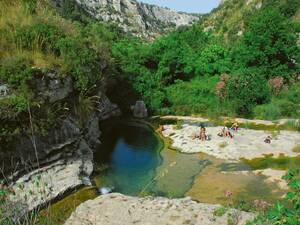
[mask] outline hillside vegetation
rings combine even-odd
[[[88,98],[88,91],[95,85],[101,85],[103,80],[111,73],[113,61],[111,54],[112,43],[120,36],[118,30],[113,26],[96,22],[77,9],[71,1],[64,4],[63,10],[60,15],[53,7],[50,1],[42,0],[19,0],[13,1],[5,0],[0,2],[0,85],[5,84],[9,89],[9,97],[0,97],[0,141],[8,141],[16,135],[29,130],[29,112],[31,111],[34,121],[34,126],[37,131],[46,131],[56,123],[57,119],[73,111],[65,109],[73,109],[74,105],[64,102],[55,105],[44,102],[37,98],[37,90],[34,90],[33,85],[35,78],[42,77],[53,70],[62,78],[66,76],[71,76],[75,84],[75,96],[84,96]],[[78,97],[77,102],[85,98]]]
[[[125,40],[113,45],[113,54],[120,66],[121,74],[128,80],[154,113],[165,114],[178,114],[183,115],[198,114],[210,116],[221,115],[252,117],[263,119],[277,119],[283,117],[299,117],[300,90],[299,73],[299,47],[297,43],[299,36],[299,21],[290,18],[296,18],[299,10],[299,3],[295,1],[282,1],[279,5],[274,1],[264,1],[259,9],[251,9],[248,14],[240,13],[244,16],[243,33],[234,37],[234,41],[227,42],[228,33],[217,29],[205,32],[202,25],[210,20],[206,19],[199,24],[189,27],[184,27],[166,36],[160,38],[149,44],[144,44],[139,41]],[[242,10],[244,6],[241,1],[227,1],[212,13],[212,18],[218,12],[231,9],[235,12],[235,8]],[[233,14],[223,15],[224,20],[214,18],[220,23],[218,27],[229,26],[233,29],[234,25],[226,25],[235,18]]]

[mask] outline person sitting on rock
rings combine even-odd
[[[266,142],[264,143],[271,144],[272,137],[270,136],[266,137],[267,138],[263,141]]]
[[[225,126],[224,126],[221,131],[221,132],[218,133],[218,136],[223,137],[228,137],[233,138],[233,136],[229,129]]]
[[[225,127],[223,127],[219,133],[217,135],[220,137],[224,137],[225,135]]]
[[[164,126],[165,125],[159,125],[158,132],[162,133],[165,129]]]
[[[201,141],[205,141],[206,139],[206,128],[205,127],[201,127],[200,130],[200,139]]]

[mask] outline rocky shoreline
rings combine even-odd
[[[193,138],[194,134],[199,133],[199,126],[195,125],[184,124],[179,128],[173,125],[164,125],[164,128],[162,132],[163,136],[172,139],[172,147],[183,153],[197,153],[201,152],[218,158],[233,161],[239,161],[241,158],[250,159],[261,157],[270,154],[277,156],[281,154],[292,157],[300,155],[292,150],[300,143],[300,133],[295,131],[280,131],[272,133],[268,131],[247,129],[241,129],[237,132],[233,132],[234,138],[219,137],[218,134],[222,128],[221,126],[211,127],[206,128],[207,135],[211,135],[211,140],[207,141],[203,141]],[[265,137],[272,135],[274,137],[270,145],[264,142]]]
[[[182,199],[169,199],[161,197],[147,197],[145,198],[131,197],[115,193],[107,195],[101,196],[95,199],[87,201],[81,204],[66,222],[65,225],[82,225],[86,224],[93,225],[122,225],[126,224],[147,225],[161,224],[178,225],[186,224],[201,225],[227,225],[229,219],[233,220],[235,225],[244,225],[249,220],[253,219],[255,215],[253,213],[249,213],[233,209],[230,209],[222,215],[218,216],[214,215],[216,210],[220,208],[220,205],[205,204],[196,202],[187,197]]]

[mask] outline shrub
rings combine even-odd
[[[29,104],[27,99],[25,98],[26,97],[13,95],[7,98],[1,99],[0,102],[0,109],[1,107],[0,114],[0,118],[3,119],[13,119],[17,117],[20,114],[27,111],[28,105]]]
[[[264,104],[270,100],[270,91],[267,85],[266,80],[258,75],[255,71],[246,70],[243,72],[241,74],[231,78],[227,83],[226,87],[227,99],[233,102],[235,109],[238,114],[247,115],[251,114],[253,109],[257,105]]]
[[[96,83],[101,79],[101,69],[100,60],[97,56],[95,52],[79,37],[67,37],[59,40],[56,46],[59,50],[62,58],[63,58],[67,68],[67,72],[70,72],[74,78],[76,82],[76,86],[78,90],[82,91],[86,90]]]
[[[28,64],[27,60],[26,60],[22,58],[8,58],[0,62],[1,67],[0,70],[0,81],[5,82],[6,82],[13,87],[18,87],[22,84],[24,84],[27,80],[31,78],[33,74],[36,69],[31,68],[27,66]]]
[[[275,93],[273,94],[278,94],[283,87],[284,83],[284,78],[282,77],[276,76],[278,77],[275,77],[269,80],[268,83],[268,84],[273,92]]]
[[[39,49],[45,52],[54,51],[56,43],[62,35],[60,31],[55,27],[47,24],[38,23],[36,24],[18,27],[16,29],[13,37],[16,44],[19,48],[22,48],[32,50]]]
[[[274,120],[280,118],[281,114],[280,109],[277,105],[275,105],[272,103],[268,104],[267,104],[256,106],[253,111],[254,111],[254,117],[259,119],[263,119]]]
[[[214,210],[213,215],[219,217],[223,216],[228,210],[229,209],[223,206],[220,207]]]

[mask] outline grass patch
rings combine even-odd
[[[223,216],[228,210],[229,209],[223,206],[220,207],[214,210],[213,215],[219,217]]]
[[[284,124],[280,126],[280,129],[282,129],[294,131],[299,131],[300,133],[300,122],[296,120],[290,120],[288,121]]]
[[[47,208],[43,210],[38,213],[37,218],[35,224],[40,225],[57,225],[64,224],[66,220],[70,217],[71,214],[81,203],[86,201],[92,199],[96,198],[98,195],[95,189],[88,188],[84,188],[80,190],[55,203],[51,205]]]
[[[182,129],[183,125],[183,121],[180,120],[179,119],[174,127],[177,131],[178,130]]]
[[[300,144],[296,145],[293,149],[293,152],[298,153],[300,153]]]
[[[258,158],[247,160],[249,159],[242,159],[243,162],[251,167],[251,169],[256,170],[271,168],[272,169],[282,170],[286,170],[292,168],[300,168],[300,156],[294,157],[290,157],[283,155],[278,156],[280,157],[274,158],[273,155],[267,155],[264,157]]]

